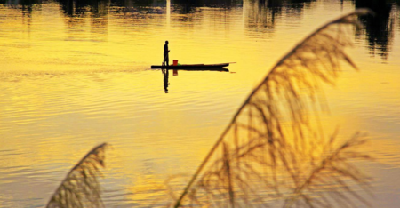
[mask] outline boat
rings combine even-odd
[[[225,72],[229,72],[229,69],[227,68],[221,67],[223,68],[191,68],[175,69],[172,70],[178,70],[182,71],[180,70],[187,71],[216,71]]]
[[[229,63],[221,63],[217,64],[190,64],[172,65],[168,66],[160,65],[152,65],[151,68],[158,68],[175,69],[195,69],[202,68],[200,69],[219,68],[228,67],[229,65]]]

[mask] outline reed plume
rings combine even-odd
[[[341,65],[345,63],[357,70],[356,66],[344,50],[353,45],[349,34],[354,26],[359,26],[357,16],[371,13],[366,10],[357,10],[325,24],[309,35],[281,59],[276,64],[243,103],[195,173],[175,203],[174,207],[203,205],[209,207],[236,207],[281,206],[288,207],[297,206],[316,207],[351,206],[355,199],[367,203],[354,189],[355,184],[361,186],[363,190],[368,188],[368,177],[362,174],[351,161],[369,157],[357,152],[356,148],[366,140],[360,133],[340,145],[335,132],[328,140],[324,135],[323,129],[319,122],[318,112],[325,108],[321,86],[325,83],[333,85],[341,72]]]
[[[94,148],[79,161],[69,172],[52,196],[46,207],[49,208],[70,208],[93,207],[104,207],[101,199],[100,184],[98,178],[100,172],[99,168],[105,166],[105,151],[108,146],[107,142],[100,145]]]

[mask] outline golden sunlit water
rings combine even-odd
[[[264,4],[257,1],[203,3],[190,5],[172,1],[156,1],[146,4],[139,4],[132,1],[100,1],[86,2],[61,0],[57,1],[0,1],[0,207],[43,207],[66,174],[91,148],[103,142],[111,143],[102,180],[103,198],[106,207],[148,207],[164,194],[160,187],[166,179],[177,174],[192,174],[251,90],[277,61],[298,42],[323,23],[365,5],[362,1],[283,1],[286,3]],[[370,153],[376,159],[360,168],[374,178],[372,207],[398,207],[400,203],[400,135],[400,22],[399,6],[389,1],[379,11],[378,20],[366,24],[364,29],[357,29],[354,39],[355,47],[348,52],[361,71],[357,72],[347,66],[343,66],[344,72],[334,87],[326,86],[324,95],[330,108],[322,117],[326,135],[331,134],[339,125],[341,137],[348,138],[357,131],[366,132],[370,140],[362,151]],[[165,40],[169,40],[170,59],[183,64],[237,62],[229,66],[229,71],[178,71],[178,76],[169,74],[168,94],[164,92],[164,76],[160,69],[151,69],[150,65],[161,65],[163,58],[163,45]]]

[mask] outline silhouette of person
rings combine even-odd
[[[168,46],[169,42],[167,41],[165,41],[164,48],[164,63],[166,63],[166,66],[169,66],[169,54],[170,50],[168,50]]]

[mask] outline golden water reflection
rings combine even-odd
[[[191,7],[170,3],[172,8],[160,6],[138,7],[128,0],[126,5],[114,6],[102,1],[92,5],[68,5],[70,1],[17,7],[1,4],[0,9],[0,170],[0,206],[5,207],[44,205],[68,170],[92,147],[107,140],[113,147],[110,151],[104,184],[106,204],[110,206],[146,204],[151,196],[158,195],[163,181],[170,175],[193,172],[252,87],[257,84],[275,62],[296,43],[311,31],[326,21],[355,8],[351,1],[345,1],[342,5],[330,2],[311,2],[294,9],[286,6],[263,5],[252,1],[244,1],[243,6],[233,5],[226,7]],[[388,42],[371,43],[382,50],[387,63],[382,65],[380,57],[373,57],[364,50],[371,45],[360,33],[356,40],[358,47],[349,52],[361,70],[358,74],[345,67],[345,72],[335,87],[326,89],[325,96],[330,107],[330,116],[321,117],[329,136],[339,124],[341,136],[346,139],[356,131],[366,131],[372,140],[363,150],[377,157],[374,167],[365,166],[378,180],[376,190],[378,199],[372,204],[377,207],[394,207],[399,201],[391,194],[400,187],[390,183],[386,177],[392,178],[399,173],[399,152],[400,96],[398,92],[400,75],[397,71],[400,63],[396,58],[400,55],[398,26],[388,33]],[[169,94],[163,92],[163,74],[159,71],[149,69],[150,65],[162,63],[162,44],[169,39],[172,59],[178,59],[182,63],[215,63],[236,61],[228,68],[233,73],[180,71],[178,76],[170,76]],[[392,201],[383,201],[384,197],[391,197]],[[155,193],[145,193],[148,188]]]

